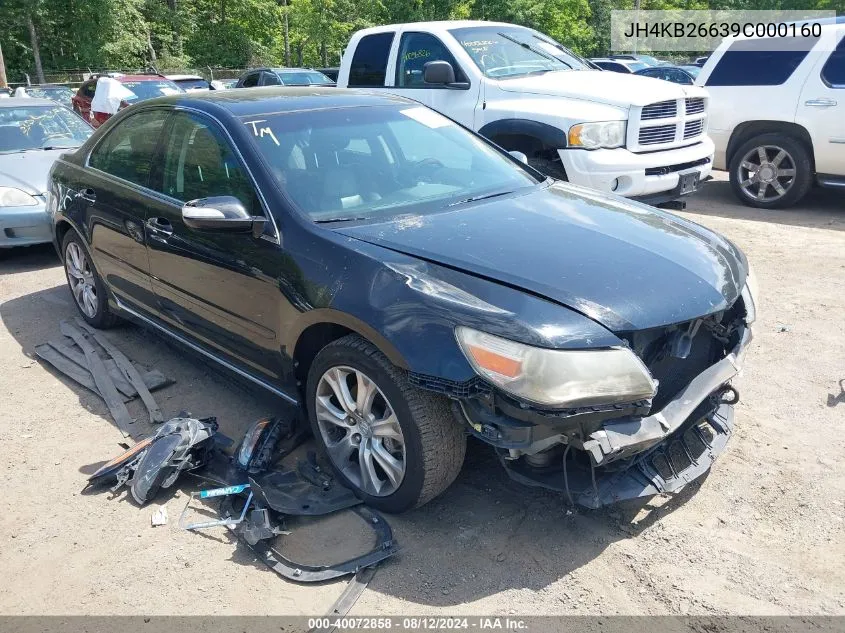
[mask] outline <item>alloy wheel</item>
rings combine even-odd
[[[373,380],[361,371],[347,366],[336,366],[328,369],[320,378],[316,391],[315,413],[318,426],[329,457],[335,466],[356,486],[369,495],[383,497],[394,493],[402,483],[406,470],[406,444],[394,408]]]
[[[774,145],[762,145],[751,150],[744,156],[738,167],[737,181],[744,194],[750,198],[763,202],[773,202],[785,196],[795,183],[796,167],[794,159],[785,149]]]
[[[65,266],[71,291],[78,306],[83,313],[90,318],[95,318],[98,308],[98,300],[95,280],[92,268],[86,255],[78,244],[72,241],[67,244],[65,256]]]

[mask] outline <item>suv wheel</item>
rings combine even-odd
[[[744,204],[759,208],[782,208],[796,204],[806,195],[812,184],[813,173],[811,156],[804,144],[792,137],[779,133],[766,133],[751,139],[745,143],[734,153],[730,166],[730,181],[735,193]]]
[[[69,230],[64,238],[62,247],[64,266],[69,287],[73,296],[77,308],[86,322],[95,328],[104,329],[111,327],[117,322],[117,317],[109,309],[105,287],[92,264],[88,253],[79,237],[73,230]]]
[[[371,344],[357,335],[349,335],[330,344],[321,350],[310,367],[306,388],[308,415],[319,448],[340,478],[369,505],[387,512],[401,512],[424,504],[444,491],[458,475],[464,459],[466,440],[464,432],[452,415],[446,398],[412,387],[405,375]]]

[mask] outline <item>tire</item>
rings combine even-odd
[[[370,506],[389,513],[398,513],[423,505],[444,491],[456,478],[462,466],[466,448],[466,435],[452,415],[447,398],[412,387],[405,373],[396,367],[373,345],[354,333],[335,341],[320,350],[309,369],[306,388],[306,400],[309,419],[320,453],[328,461],[339,478]],[[325,421],[330,415],[325,405],[318,405],[318,396],[342,417],[347,414],[339,406],[332,380],[344,374],[352,400],[358,395],[361,375],[376,386],[378,393],[371,399],[373,413],[384,403],[377,416],[355,402],[355,410],[367,412],[351,424]],[[382,492],[367,487],[359,460],[366,442],[391,450],[395,462],[404,464],[404,473],[398,483],[388,478],[374,447],[369,462],[378,464],[374,471],[383,484]],[[399,441],[386,435],[375,437],[379,427],[385,425],[374,418],[388,419],[388,406],[394,415],[401,433],[403,448],[398,450]],[[390,423],[391,434],[395,436],[396,426]],[[353,439],[358,434],[358,445]],[[372,421],[372,429],[366,421]]]
[[[729,167],[729,176],[731,185],[735,194],[744,205],[766,209],[784,208],[797,204],[809,191],[813,182],[813,165],[811,152],[803,142],[791,136],[781,133],[765,133],[757,136],[743,143],[732,156]],[[758,175],[766,171],[761,168],[756,171],[747,169],[751,166],[767,165],[772,169],[764,174],[768,177],[775,172],[775,181],[770,183],[766,182],[763,191],[764,199],[759,197],[760,188],[763,183]],[[794,175],[778,176],[781,172],[789,174],[791,170]],[[761,149],[766,154],[765,162],[760,154]],[[777,190],[775,182],[781,187],[782,193]]]
[[[554,160],[542,157],[528,158],[528,164],[532,167],[540,172],[557,180],[568,181],[568,178],[560,159]]]
[[[82,240],[74,230],[69,230],[65,236],[62,245],[62,262],[65,270],[67,281],[77,309],[84,320],[94,328],[105,329],[113,327],[119,320],[111,311],[108,304],[108,296],[106,288],[91,261],[89,253]],[[82,273],[96,300],[96,309],[90,310],[90,306],[75,289],[80,278],[72,272],[76,267],[71,251],[76,254],[78,260],[84,262]]]

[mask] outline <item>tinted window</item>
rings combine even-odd
[[[80,89],[80,94],[85,97],[89,98],[93,98],[95,91],[96,83],[94,80],[82,85]]]
[[[718,62],[706,82],[706,86],[767,86],[780,85],[787,81],[794,71],[806,57],[811,46],[811,42],[802,43],[796,40],[794,50],[760,50],[756,40],[742,40],[731,45]]]
[[[822,69],[821,74],[823,80],[830,86],[836,88],[845,88],[845,37],[843,37],[835,50],[830,56]]]
[[[264,72],[262,75],[262,82],[261,82],[263,86],[280,85],[281,83],[278,77],[275,73],[268,72]]]
[[[252,184],[223,134],[208,121],[191,114],[178,113],[173,116],[173,124],[169,132],[165,148],[163,179],[163,193],[184,202],[204,197],[224,195],[234,196],[242,202],[249,213],[261,213]]]
[[[396,86],[408,88],[431,87],[423,81],[423,72],[425,64],[431,61],[448,61],[455,70],[456,81],[463,83],[466,79],[453,57],[440,40],[430,34],[420,33],[407,33],[402,35],[396,73]]]
[[[179,87],[186,91],[195,90],[206,90],[210,88],[210,83],[204,79],[179,79],[181,80],[173,80]]]
[[[381,33],[365,36],[359,42],[354,53],[350,69],[349,86],[384,86],[389,53],[394,34],[390,33]]]
[[[252,87],[257,86],[259,81],[260,73],[251,73],[244,78],[242,85],[242,87]]]
[[[153,110],[132,115],[118,123],[95,148],[90,155],[89,164],[93,167],[123,179],[143,186],[147,186],[158,141],[169,111],[163,110]]]
[[[328,85],[333,83],[328,77],[317,71],[299,71],[295,72],[281,72],[280,75],[284,85]]]
[[[127,97],[125,100],[129,102],[176,94],[185,92],[173,82],[168,80],[146,80],[144,81],[127,81],[121,82],[123,85],[134,93],[135,97]]]

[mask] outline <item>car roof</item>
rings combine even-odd
[[[505,27],[530,28],[510,23],[478,20],[446,20],[444,21],[436,21],[405,23],[398,23],[368,28],[359,31],[364,35],[396,30],[400,28],[411,28],[431,31],[434,32],[441,32],[457,28],[476,27]]]
[[[193,108],[213,114],[223,111],[235,117],[241,117],[265,114],[351,107],[397,105],[419,106],[418,102],[402,97],[381,92],[353,89],[339,90],[333,87],[291,87],[271,86],[252,88],[247,90],[192,92],[145,100],[142,106],[169,105],[176,105]]]
[[[165,75],[165,78],[173,81],[188,80],[204,80],[204,78],[198,75],[182,74],[173,74],[171,75]]]
[[[0,100],[0,108],[7,107],[35,106],[64,107],[50,99],[45,99],[29,97],[11,97]]]
[[[113,78],[121,82],[128,81],[158,81],[167,80],[168,78],[162,75],[138,74],[128,74],[126,75],[122,75],[114,76]]]

